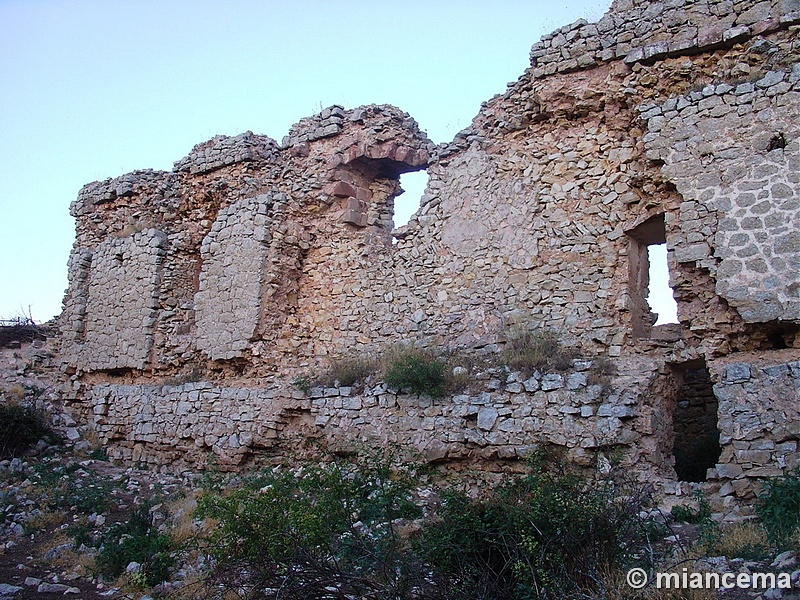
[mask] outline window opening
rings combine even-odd
[[[669,282],[664,215],[658,215],[644,222],[629,232],[629,294],[631,301],[632,322],[634,338],[650,338],[654,336],[666,340],[680,338],[680,328],[675,326],[677,322],[677,307]]]
[[[678,323],[677,314],[677,304],[674,298],[672,289],[669,284],[669,272],[667,258],[667,247],[665,242],[664,244],[652,244],[647,247],[649,268],[648,272],[649,278],[647,303],[653,313],[658,315],[655,325]]]
[[[719,460],[721,449],[719,441],[720,433],[717,425],[718,417],[718,401],[713,392],[712,384],[708,370],[704,364],[700,367],[684,369],[681,374],[682,381],[673,418],[674,440],[673,444],[674,468],[679,480],[690,482],[705,482],[707,470],[715,467]]]
[[[428,182],[428,173],[424,170],[400,174],[400,181],[403,192],[394,198],[394,227],[398,228],[406,225],[413,214],[419,209],[421,200]]]

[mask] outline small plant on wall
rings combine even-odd
[[[528,376],[537,370],[553,370],[564,371],[572,367],[572,362],[577,354],[571,349],[563,347],[556,333],[548,329],[536,328],[529,325],[520,324],[510,328],[506,336],[507,340],[502,353],[503,362],[512,370],[519,371]]]
[[[387,384],[397,389],[417,394],[425,394],[435,398],[443,397],[446,392],[446,364],[429,351],[412,348],[395,349],[388,353],[385,358],[386,364],[384,378]]]
[[[379,365],[377,361],[369,357],[363,356],[352,358],[338,358],[331,360],[329,368],[321,375],[317,382],[319,385],[328,386],[338,385],[348,387],[363,383],[371,375],[375,373],[379,370]]]

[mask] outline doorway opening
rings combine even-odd
[[[674,441],[673,446],[674,468],[679,480],[689,482],[705,482],[707,470],[715,467],[721,454],[720,433],[717,425],[718,419],[718,400],[714,394],[709,372],[704,361],[676,367],[676,374],[682,382],[678,393],[677,402],[673,416]]]

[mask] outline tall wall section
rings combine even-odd
[[[720,456],[703,477],[728,500],[750,497],[760,477],[794,465],[800,419],[788,406],[800,399],[796,363],[800,357],[800,242],[800,135],[800,2],[741,0],[654,2],[619,0],[596,25],[580,21],[546,36],[531,50],[531,67],[503,93],[485,103],[471,125],[448,144],[434,146],[408,115],[392,107],[329,108],[296,124],[281,143],[252,133],[216,138],[198,146],[169,173],[139,172],[84,187],[72,208],[78,226],[62,323],[69,395],[115,457],[171,465],[202,463],[211,451],[232,467],[261,451],[278,452],[299,435],[338,444],[411,444],[439,463],[475,462],[494,469],[517,460],[537,444],[554,444],[578,463],[591,466],[611,451],[628,468],[673,493],[683,486],[675,470],[675,411],[685,392],[683,373],[708,372],[711,388],[701,396],[717,398]],[[380,355],[395,343],[493,358],[518,328],[550,329],[579,356],[566,371],[525,373],[475,366],[467,392],[436,402],[389,388],[375,377],[359,388],[292,386],[338,360]],[[680,324],[657,326],[648,304],[648,246],[665,242]],[[393,231],[392,216],[401,172],[427,169],[429,182],[419,210],[405,227]],[[778,433],[768,428],[778,413],[789,424]]]

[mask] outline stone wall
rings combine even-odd
[[[718,366],[714,391],[719,401],[719,423],[723,453],[712,477],[719,478],[723,483],[719,494],[731,502],[735,496],[752,498],[754,488],[753,482],[765,477],[776,476],[800,466],[800,456],[797,452],[800,435],[800,362],[794,360],[786,362],[753,355],[736,357],[737,361]]]
[[[676,226],[670,240],[678,262],[694,262],[716,274],[716,291],[748,322],[765,322],[780,318],[794,320],[800,319],[800,292],[797,279],[800,244],[800,94],[800,66],[798,62],[791,71],[771,71],[755,82],[709,85],[688,95],[670,99],[661,106],[643,107],[649,133],[644,138],[650,158],[665,161],[664,172],[675,184],[683,199],[676,217]],[[714,236],[701,234],[704,229],[717,232]]]
[[[493,367],[476,374],[467,388],[444,400],[403,392],[376,380],[359,387],[313,387],[304,392],[281,381],[266,387],[218,386],[208,382],[143,385],[102,384],[93,387],[89,401],[92,407],[91,426],[111,446],[110,455],[128,461],[155,462],[166,459],[183,467],[204,461],[198,449],[214,453],[225,467],[241,462],[258,449],[284,449],[297,441],[294,436],[320,440],[341,451],[351,451],[361,446],[409,445],[419,450],[430,462],[513,460],[524,458],[536,445],[547,444],[566,448],[570,460],[593,469],[599,453],[615,454],[620,463],[663,476],[671,469],[669,441],[657,425],[664,417],[656,395],[651,394],[652,379],[642,380],[637,373],[650,370],[650,365],[640,362],[628,364],[630,371],[602,383],[597,377],[597,364],[579,358],[567,372],[536,371],[529,376]]]
[[[255,198],[238,201],[220,212],[201,245],[201,258],[203,267],[200,273],[199,288],[194,300],[197,329],[197,347],[213,359],[229,359],[241,355],[254,333],[257,325],[262,294],[263,272],[269,238],[269,224],[267,215],[272,203],[271,195],[262,195]]]
[[[543,37],[541,41],[533,46],[530,54],[534,78],[593,67],[601,63],[620,59],[627,63],[660,61],[666,58],[714,50],[722,46],[730,45],[752,36],[772,32],[800,21],[800,4],[797,0],[747,1],[719,0],[680,0],[668,2],[650,2],[646,0],[615,0],[610,11],[595,24],[580,20]]]
[[[555,444],[586,466],[611,447],[628,470],[674,494],[684,489],[672,468],[673,418],[680,391],[678,372],[704,362],[718,386],[731,354],[800,353],[798,301],[798,51],[797,2],[709,1],[697,2],[618,2],[599,23],[568,25],[533,47],[531,69],[484,105],[471,124],[450,143],[434,146],[410,116],[391,106],[331,107],[294,125],[281,143],[250,133],[200,143],[168,173],[143,171],[86,186],[71,209],[78,226],[62,323],[69,398],[118,457],[155,463],[202,463],[211,451],[232,467],[263,451],[276,452],[297,436],[314,436],[333,444],[348,440],[407,442],[440,463],[514,461],[534,443]],[[489,378],[477,367],[467,371],[474,391],[436,402],[391,391],[373,375],[364,391],[331,389],[300,394],[291,381],[314,379],[336,361],[378,357],[396,345],[423,347],[446,355],[499,357],[511,335],[524,330],[550,329],[580,357],[568,374],[544,373],[533,380],[500,370]],[[648,302],[648,245],[667,243],[670,275],[680,323],[656,327]],[[430,179],[419,209],[407,225],[394,231],[392,217],[401,173],[426,168]],[[739,442],[722,426],[734,409],[718,397],[723,449],[720,487],[735,480],[726,469]],[[758,399],[774,380],[759,377],[738,392],[750,420],[762,422]],[[609,361],[619,372],[602,398],[588,376],[596,362]],[[118,247],[130,254],[131,273],[113,262]],[[752,492],[755,475],[736,485],[740,498]],[[157,230],[159,243],[143,242]]]

